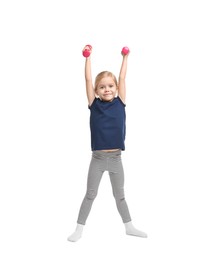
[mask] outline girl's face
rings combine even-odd
[[[117,93],[117,87],[112,77],[105,77],[103,78],[102,78],[98,85],[96,90],[96,94],[98,95],[101,100],[106,101],[112,101],[115,97]]]

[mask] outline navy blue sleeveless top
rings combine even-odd
[[[91,147],[92,151],[96,150],[117,149],[125,150],[125,146],[124,141],[125,143],[126,126],[125,122],[126,120],[125,105],[119,97],[116,97],[110,102],[103,101],[96,97],[93,102],[89,107],[90,111],[90,119],[91,141]]]

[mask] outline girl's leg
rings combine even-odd
[[[110,179],[112,186],[113,195],[115,199],[118,211],[124,223],[129,222],[131,221],[131,217],[129,211],[126,200],[125,201],[124,190],[124,172],[121,160],[122,159],[118,156],[116,159],[114,166],[114,170],[109,172]]]
[[[125,225],[126,234],[141,237],[147,237],[147,234],[135,228],[132,223],[128,207],[125,199],[124,192],[124,173],[123,166],[121,160],[121,158],[118,158],[118,160],[115,164],[114,171],[110,171],[109,173],[113,191],[114,199],[115,197],[117,207],[123,221]]]
[[[77,222],[79,224],[85,225],[86,221],[87,218],[90,212],[93,202],[96,197],[98,192],[98,188],[103,174],[103,172],[100,168],[98,159],[92,158],[89,169],[87,183],[87,189],[86,194],[81,205]]]
[[[101,160],[94,158],[93,154],[89,169],[87,183],[87,189],[86,194],[81,205],[78,217],[76,230],[75,231],[69,238],[68,236],[68,240],[72,242],[75,242],[81,238],[83,230],[83,228],[86,222],[86,220],[90,212],[93,202],[97,195],[98,189],[103,173],[102,167],[100,167],[101,165]]]

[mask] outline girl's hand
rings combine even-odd
[[[129,48],[126,46],[122,48],[121,54],[124,56],[129,54],[130,52]]]
[[[92,52],[92,46],[91,45],[87,45],[83,48],[82,52],[83,56],[87,58],[88,57],[89,57]]]

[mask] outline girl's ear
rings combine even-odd
[[[115,97],[119,96],[118,95],[118,84],[116,87],[116,92]]]
[[[97,91],[97,89],[95,89],[95,94],[97,98],[99,97]]]

